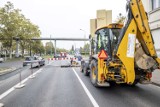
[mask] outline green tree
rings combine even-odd
[[[12,58],[12,54],[13,44],[15,44],[13,40],[16,36],[17,37],[20,39],[20,44],[22,52],[22,56],[23,56],[25,48],[26,50],[28,46],[29,48],[30,43],[30,39],[34,37],[40,37],[41,31],[40,33],[39,27],[30,22],[30,20],[25,18],[25,17],[21,12],[19,9],[14,9],[14,7],[12,3],[11,2],[7,2],[7,3],[4,7],[0,8],[0,39],[4,41],[1,41],[3,45],[8,51],[9,49],[10,54],[10,58]]]
[[[40,41],[35,41],[31,44],[33,45],[32,48],[34,54],[39,55],[41,56],[43,52],[44,54],[45,50],[45,49],[42,42]]]
[[[125,20],[125,16],[123,16],[120,12],[119,15],[117,17],[116,21],[114,22],[118,23],[123,24]]]
[[[15,10],[13,4],[9,2],[7,2],[7,4],[2,8],[0,8],[0,20],[1,18],[0,23],[1,27],[0,28],[0,34],[1,32],[0,37],[2,39],[7,39],[2,42],[4,48],[5,47],[8,51],[9,49],[10,54],[10,58],[12,57],[11,52],[12,54],[12,47],[13,37],[17,35],[17,28],[16,30],[17,26],[16,25],[18,21],[17,18],[18,20],[17,16],[17,12],[20,10]]]
[[[90,46],[89,43],[86,43],[82,49],[82,52],[86,54],[88,54],[90,50]]]
[[[45,46],[45,50],[47,55],[52,54],[54,53],[54,47],[52,42],[46,42]],[[52,50],[52,53],[51,52]]]

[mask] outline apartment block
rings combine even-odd
[[[96,19],[90,19],[90,33],[93,38],[96,30],[96,29],[106,26],[112,23],[112,10],[107,10],[101,9],[103,10],[97,10],[96,17]]]
[[[160,57],[160,41],[159,43],[160,39],[160,0],[142,0],[144,7],[147,13],[148,13],[149,23],[152,34],[155,44],[155,47],[157,51],[157,53]]]

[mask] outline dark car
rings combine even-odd
[[[82,60],[81,61],[81,72],[83,72],[85,76],[88,76],[90,72],[89,69],[90,69],[89,66],[89,59],[84,59]]]
[[[57,59],[62,58],[60,54],[56,54],[55,56],[54,54],[54,58],[59,58]]]

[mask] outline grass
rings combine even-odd
[[[51,58],[51,56],[49,55],[45,56],[42,57],[46,59]]]
[[[0,68],[0,73],[4,71],[5,70],[10,69],[8,68]]]
[[[6,58],[8,59],[4,62],[10,62],[15,61],[24,60],[24,58],[20,57],[18,58],[11,58],[13,59]]]

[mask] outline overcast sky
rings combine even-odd
[[[79,38],[84,37],[84,32],[79,29],[82,29],[86,31],[87,38],[90,32],[90,19],[96,18],[96,10],[102,9],[111,10],[112,10],[113,22],[114,22],[118,14],[121,13],[125,16],[125,10],[126,0],[0,0],[0,6],[2,7],[8,1],[9,1],[14,4],[14,7],[22,10],[22,14],[24,14],[26,18],[30,19],[32,23],[38,25],[40,29],[42,34],[41,37],[50,37],[50,35],[53,37],[75,37]],[[71,49],[72,44],[78,48],[84,45],[84,42],[73,42],[57,41],[57,47],[62,48]]]

